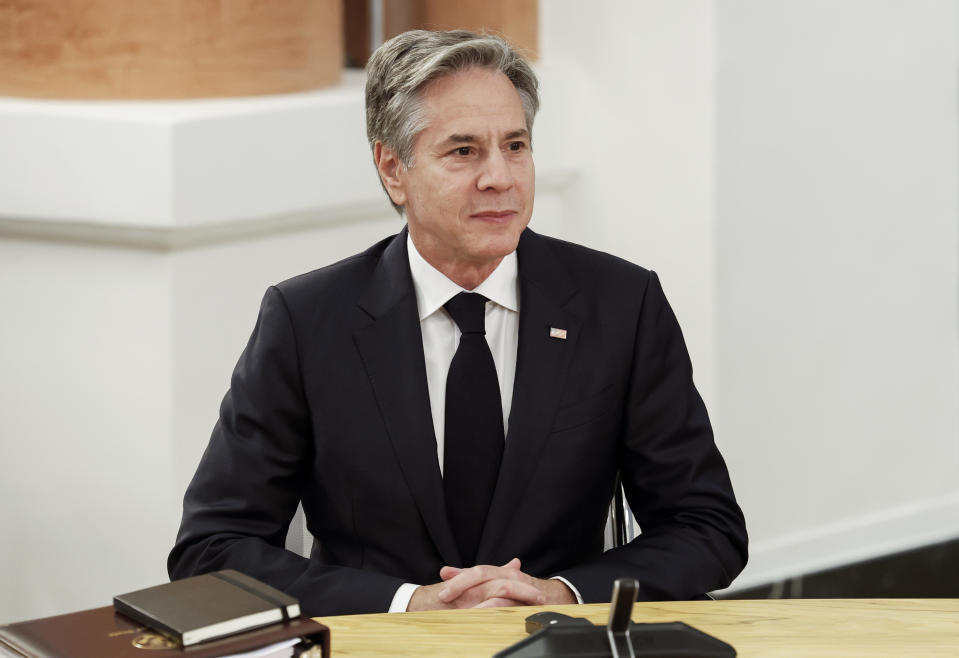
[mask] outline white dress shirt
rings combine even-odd
[[[442,472],[444,461],[445,431],[445,401],[447,377],[450,365],[459,343],[461,331],[443,307],[445,303],[465,290],[424,260],[408,236],[407,246],[422,335],[430,405],[437,447],[437,458]],[[485,311],[486,339],[491,351],[497,374],[503,410],[503,428],[507,429],[515,375],[519,320],[519,301],[517,257],[515,251],[504,258],[496,269],[473,291],[489,299]]]
[[[482,294],[490,301],[486,304],[485,317],[486,339],[490,348],[497,373],[503,410],[504,430],[508,432],[508,423],[514,383],[518,342],[520,301],[519,296],[518,261],[515,251],[506,256],[489,276],[472,291],[467,291],[429,264],[420,254],[409,235],[407,241],[409,262],[418,310],[423,342],[429,398],[436,442],[438,463],[442,472],[444,462],[445,430],[445,399],[448,371],[462,332],[442,306],[454,296],[463,291]],[[407,583],[398,588],[388,612],[406,612],[409,601],[418,585]],[[567,580],[559,578],[571,588],[581,603],[581,597]]]

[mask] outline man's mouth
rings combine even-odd
[[[516,211],[510,210],[487,210],[471,214],[471,217],[484,220],[496,222],[505,222],[510,220],[516,215]]]

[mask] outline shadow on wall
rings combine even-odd
[[[959,539],[797,577],[763,586],[739,591],[717,598],[738,599],[764,599],[797,598],[819,599],[832,598],[959,598]]]

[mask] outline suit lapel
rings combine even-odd
[[[518,247],[521,306],[516,375],[503,460],[477,556],[478,563],[483,564],[492,559],[530,480],[530,475],[542,460],[551,422],[557,410],[569,361],[574,351],[582,321],[571,312],[570,302],[575,292],[572,280],[541,238],[531,231],[525,230]],[[566,329],[566,340],[550,336],[550,328]]]
[[[422,340],[414,290],[409,269],[406,243],[407,233],[405,228],[386,248],[372,278],[371,285],[358,303],[370,322],[354,331],[354,339],[363,361],[398,461],[427,528],[440,554],[448,564],[459,564],[459,554],[447,519],[428,394]]]

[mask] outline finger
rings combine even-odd
[[[447,602],[451,601],[470,589],[485,582],[499,578],[514,578],[526,575],[517,570],[487,565],[479,565],[464,570],[446,581],[446,585],[439,593],[440,600]]]
[[[445,593],[441,590],[438,597],[441,602],[458,607],[473,607],[476,603],[493,598],[507,598],[518,601],[522,604],[533,605],[541,605],[546,603],[546,593],[536,586],[535,581],[524,574],[518,573],[527,580],[520,580],[513,577],[489,579],[465,589],[457,595],[454,589]],[[499,569],[503,573],[510,574],[510,570]]]
[[[442,581],[447,581],[464,571],[466,569],[450,566],[443,566],[439,573]],[[500,567],[521,571],[521,562],[519,558],[514,558]]]
[[[532,583],[508,579],[499,579],[481,584],[470,591],[470,596],[478,596],[479,600],[500,599],[508,599],[517,602],[513,605],[541,605],[546,603],[546,595]]]
[[[446,581],[454,577],[463,571],[465,569],[449,566],[445,566],[441,568],[439,573],[441,580]]]
[[[507,598],[492,598],[481,602],[474,606],[474,608],[484,608],[507,607],[515,607],[524,605],[523,603]]]

